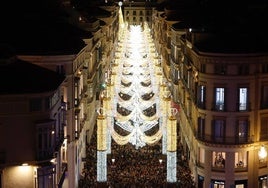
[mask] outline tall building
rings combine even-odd
[[[259,27],[259,18],[255,14],[257,10],[263,17],[263,6],[244,5],[238,14],[234,14],[233,7],[228,9],[215,9],[213,15],[218,15],[216,20],[212,20],[207,14],[203,21],[199,18],[191,19],[178,19],[177,23],[166,29],[161,36],[170,40],[170,53],[167,57],[170,64],[165,64],[167,75],[170,79],[170,87],[173,94],[173,101],[180,106],[179,120],[180,140],[183,146],[183,156],[188,162],[198,187],[267,187],[267,181],[267,120],[266,90],[267,74],[267,42],[264,38],[266,29],[256,35],[255,28]],[[251,15],[250,20],[245,20],[244,14]],[[167,23],[166,19],[160,23]],[[228,14],[223,16],[223,11]],[[167,35],[170,30],[172,35]]]
[[[61,146],[62,155],[62,159],[66,165],[64,169],[64,174],[59,168],[58,175],[59,178],[49,186],[78,187],[79,178],[81,178],[86,156],[86,145],[89,144],[91,135],[96,122],[96,112],[98,108],[99,91],[101,90],[101,84],[105,83],[105,76],[109,68],[109,64],[113,59],[113,44],[117,42],[118,18],[117,7],[110,4],[106,4],[99,8],[92,14],[89,13],[90,10],[74,8],[69,2],[65,1],[62,6],[48,7],[36,11],[36,6],[32,5],[27,8],[27,4],[21,7],[26,8],[27,12],[15,12],[22,14],[17,25],[11,24],[14,20],[12,18],[3,20],[3,25],[7,26],[2,30],[2,35],[0,39],[0,43],[8,44],[13,47],[17,56],[21,59],[53,71],[65,76],[65,80],[61,85],[59,94],[61,101],[64,105],[65,115],[65,119],[62,123],[63,129],[63,142]],[[38,177],[44,174],[49,174],[49,172],[38,173],[38,166],[37,168],[37,184],[27,185],[27,187],[37,187],[38,183]],[[6,176],[2,176],[2,185],[10,185]],[[20,28],[20,32],[16,32],[16,28]],[[60,164],[56,159],[55,163]],[[55,115],[54,119],[59,118]]]

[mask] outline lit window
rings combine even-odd
[[[248,152],[246,151],[242,151],[240,152],[236,152],[235,155],[235,160],[234,162],[235,168],[245,168],[247,166],[247,162]]]
[[[214,152],[216,151],[212,152],[212,162],[213,162],[212,166],[216,168],[224,168],[225,166],[226,155],[225,152]]]
[[[203,163],[205,163],[205,149],[203,148],[199,148],[199,163],[205,164]]]
[[[248,98],[248,88],[239,88],[239,111],[243,111],[248,109],[248,102],[247,104]]]
[[[216,88],[215,91],[215,109],[221,111],[225,110],[224,109],[225,96],[224,95],[225,88]]]
[[[205,105],[206,93],[206,86],[202,85],[198,86],[198,91],[197,93],[198,97],[197,95],[198,103],[198,107],[204,109],[205,109]]]

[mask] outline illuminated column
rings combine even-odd
[[[177,181],[176,172],[177,164],[176,166],[177,161],[176,159],[177,141],[177,121],[175,116],[177,112],[177,109],[173,108],[171,108],[171,114],[169,118],[168,117],[167,130],[167,182],[174,183]]]
[[[107,87],[105,91],[106,91],[104,95],[103,102],[104,114],[106,114],[107,122],[106,126],[110,127],[112,123],[111,120],[112,122],[111,113],[111,100],[110,93],[111,85],[109,84],[107,84]],[[107,154],[110,154],[111,152],[111,138],[110,129],[105,128],[107,129],[106,132],[106,139],[107,143],[106,141],[107,147]]]
[[[169,118],[168,117],[167,130],[167,151],[174,152],[176,152],[177,148],[177,121],[175,115],[174,117],[174,113],[173,112]],[[172,111],[174,111],[177,109],[173,108],[172,107]]]
[[[107,150],[106,139],[107,125],[106,118],[103,114],[99,114],[97,118],[97,150],[100,151],[105,151]]]
[[[168,110],[170,109],[170,105],[171,99],[169,95],[167,93],[165,96],[164,91],[162,94],[163,96],[161,104],[162,112],[162,118],[160,120],[162,127],[163,132],[162,139],[162,154],[166,154],[167,150],[167,130],[168,118],[167,120],[168,116]],[[164,87],[163,85],[162,87]]]
[[[107,156],[106,152],[107,148],[106,138],[107,134],[107,125],[106,118],[103,112],[103,110],[101,107],[99,110],[99,114],[97,120],[97,181],[100,182],[106,182],[107,180]]]

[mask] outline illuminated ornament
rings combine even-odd
[[[155,64],[149,63],[154,60],[149,58],[149,42],[146,42],[147,35],[144,34],[140,26],[130,26],[130,31],[126,30],[125,31],[128,37],[126,37],[127,46],[124,48],[119,48],[121,53],[117,54],[123,58],[121,60],[117,60],[116,66],[113,66],[111,71],[115,73],[116,71],[116,76],[112,74],[111,80],[114,84],[113,91],[113,95],[111,97],[114,102],[111,108],[112,114],[114,115],[115,127],[109,126],[112,138],[114,139],[117,144],[122,145],[129,143],[133,144],[137,148],[143,147],[147,144],[151,145],[159,141],[163,135],[163,124],[159,124],[159,114],[163,115],[159,107],[158,103],[163,100],[159,98],[159,83],[155,69],[159,69],[159,67],[155,67]],[[157,127],[158,131],[152,135],[146,135],[145,132]],[[123,136],[120,132],[116,132],[116,127],[119,127],[126,132]],[[103,104],[106,105],[105,98]],[[169,106],[164,103],[167,107]]]
[[[119,0],[118,5],[121,7],[123,3],[120,1]]]

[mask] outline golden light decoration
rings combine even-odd
[[[103,151],[107,150],[106,136],[107,130],[107,124],[106,117],[104,115],[100,113],[98,116],[97,121],[97,150],[99,151]]]
[[[177,149],[177,120],[175,116],[177,112],[176,109],[172,109],[171,111],[171,115],[168,119],[167,126],[167,151],[171,152],[175,152]]]

